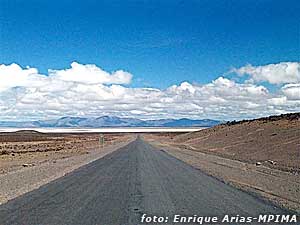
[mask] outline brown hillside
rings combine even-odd
[[[196,132],[176,136],[172,138],[172,142],[179,144],[192,149],[192,150],[212,153],[225,157],[248,162],[260,162],[265,165],[287,171],[300,171],[300,113],[292,113],[283,115],[244,121],[232,122]]]

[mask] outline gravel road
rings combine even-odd
[[[255,216],[262,214],[285,214],[288,213],[253,196],[229,186],[175,158],[160,150],[156,149],[139,138],[114,152],[102,158],[84,166],[36,190],[23,195],[0,206],[0,225],[61,225],[65,224],[92,225],[96,224],[103,225],[132,225],[141,224],[141,217],[144,213],[148,215],[168,217],[166,224],[173,224],[172,219],[175,214],[186,215],[217,216],[221,218],[226,214],[234,215]],[[159,224],[151,222],[147,224]]]

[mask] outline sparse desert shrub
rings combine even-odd
[[[248,123],[252,122],[259,121],[263,123],[266,123],[272,121],[277,121],[283,119],[289,120],[292,121],[299,120],[300,118],[300,113],[290,113],[288,114],[284,114],[272,116],[260,118],[258,119],[245,120],[237,121],[235,120],[226,122],[225,125],[229,126],[238,124],[242,124],[248,122]]]
[[[5,150],[1,150],[0,153],[0,155],[8,155],[9,153],[9,151]]]

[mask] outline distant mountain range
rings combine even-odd
[[[209,127],[214,126],[221,123],[221,121],[207,119],[199,120],[194,120],[185,118],[179,119],[171,119],[149,120],[143,120],[131,118],[123,118],[112,116],[103,116],[101,117],[93,118],[71,117],[63,117],[56,120],[43,120],[22,122],[4,121],[0,122],[0,127],[25,128],[50,128],[61,127],[69,128],[67,127],[84,128],[90,128],[113,127]]]

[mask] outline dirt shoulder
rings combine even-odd
[[[262,165],[258,166],[254,164],[231,159],[212,154],[201,152],[191,148],[190,146],[180,147],[177,145],[164,135],[150,134],[146,134],[142,137],[150,143],[179,159],[225,182],[238,188],[259,196],[280,206],[295,211],[300,212],[300,175],[297,173],[292,173],[268,167]]]
[[[106,140],[104,145],[100,147],[99,142],[99,135],[93,134],[69,135],[58,135],[58,141],[56,136],[45,136],[46,140],[37,139],[32,137],[24,141],[24,133],[21,137],[14,139],[15,137],[6,138],[5,141],[0,142],[2,149],[6,153],[0,155],[0,204],[39,187],[68,173],[84,165],[102,157],[116,150],[134,140],[136,136],[127,134],[117,135],[108,134],[104,136]]]

